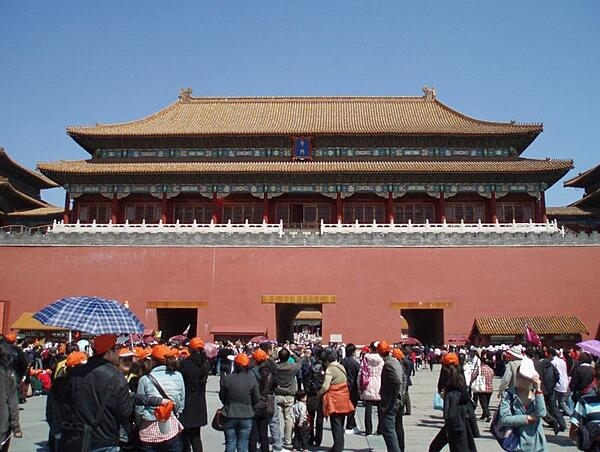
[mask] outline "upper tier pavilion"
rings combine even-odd
[[[38,163],[39,171],[66,188],[64,222],[158,223],[282,222],[287,227],[313,227],[319,223],[452,222],[543,222],[546,218],[544,192],[572,169],[572,160],[528,159],[520,156],[543,130],[543,125],[485,121],[468,117],[437,100],[435,90],[425,87],[423,97],[273,97],[217,98],[193,97],[190,89],[182,90],[178,100],[155,114],[127,123],[69,127],[66,132],[91,155],[88,160]]]

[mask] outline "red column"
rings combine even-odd
[[[386,206],[386,216],[388,220],[389,224],[394,222],[394,214],[393,197],[393,193],[389,191]]]
[[[70,223],[69,222],[70,208],[70,196],[68,191],[65,191],[65,199],[63,217],[63,222],[66,224]]]
[[[113,196],[111,204],[111,220],[112,224],[117,224],[118,222],[118,204],[117,193],[114,193]]]
[[[490,215],[491,213],[490,219],[493,224],[497,221],[497,215],[496,196],[495,191],[492,191],[490,201]]]
[[[213,193],[212,212],[212,216],[211,221],[216,225],[219,221],[219,211],[218,213],[219,207],[219,201],[217,196],[217,192]]]
[[[163,224],[167,224],[168,214],[168,204],[167,193],[163,191],[162,195],[161,212],[161,220]]]
[[[343,224],[343,205],[342,201],[341,194],[340,192],[337,192],[336,203],[336,208],[337,222],[342,222]]]
[[[446,219],[445,210],[445,199],[444,192],[440,191],[440,196],[438,204],[438,213],[437,217],[438,217],[440,223],[444,223]]]
[[[269,223],[269,202],[268,193],[264,193],[263,200],[263,222],[265,223]]]
[[[545,193],[543,190],[540,195],[540,206],[542,217],[542,222],[544,222],[544,224],[547,220],[546,210],[545,199]]]

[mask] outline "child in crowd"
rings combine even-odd
[[[296,392],[294,405],[292,407],[292,412],[294,419],[294,427],[293,450],[296,451],[308,451],[310,428],[310,424],[307,409],[307,392],[300,390]]]

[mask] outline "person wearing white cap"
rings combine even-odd
[[[509,361],[506,366],[505,371],[503,375],[498,394],[498,398],[500,399],[505,391],[507,389],[515,386],[515,382],[518,369],[523,359],[523,355],[520,346],[513,346],[507,350],[504,354],[504,358]]]
[[[543,452],[547,450],[546,438],[543,430],[542,419],[547,413],[539,376],[535,369],[533,361],[525,356],[517,370],[515,378],[515,385],[504,392],[499,408],[499,425],[517,427],[517,434],[519,438],[519,446],[517,451],[528,452]]]

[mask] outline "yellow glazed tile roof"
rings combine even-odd
[[[579,317],[575,316],[560,316],[518,317],[490,316],[488,317],[479,317],[475,318],[475,325],[480,334],[485,335],[523,335],[525,331],[525,324],[529,325],[535,332],[542,335],[557,334],[589,334],[589,331]]]
[[[122,174],[203,173],[379,173],[501,173],[505,172],[518,173],[530,173],[568,171],[572,166],[572,160],[544,160],[519,159],[499,161],[400,161],[305,161],[301,162],[287,161],[215,162],[156,162],[134,163],[93,163],[89,161],[63,161],[38,163],[38,169],[49,177],[58,174]]]
[[[30,312],[25,312],[20,315],[20,317],[11,325],[11,329],[16,330],[23,330],[56,331],[65,331],[64,328],[48,325],[44,325],[39,321],[33,318],[34,313]]]
[[[67,129],[68,134],[75,137],[148,136],[211,136],[220,135],[239,136],[262,135],[317,135],[321,134],[380,135],[384,134],[399,135],[454,135],[539,134],[543,129],[542,124],[520,124],[513,122],[493,122],[474,119],[456,111],[434,98],[424,96],[420,97],[249,97],[225,98],[191,97],[188,93],[172,104],[152,115],[126,123],[88,126],[74,126]]]

